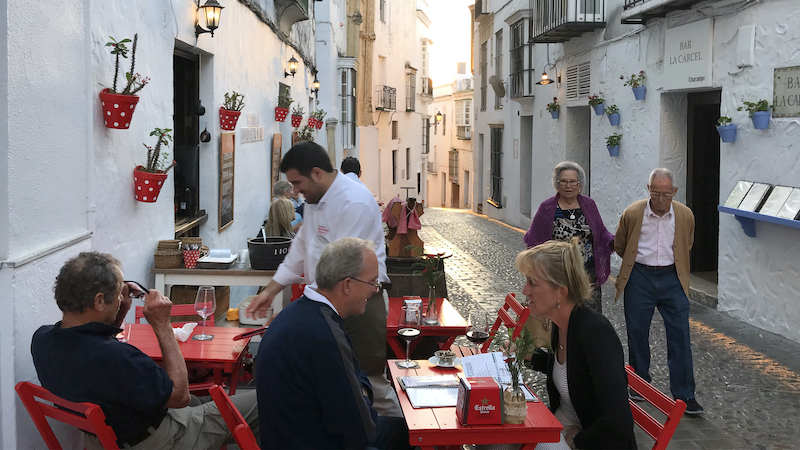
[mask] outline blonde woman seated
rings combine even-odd
[[[264,229],[267,236],[283,236],[292,238],[296,235],[292,228],[291,223],[294,217],[295,210],[291,201],[285,198],[276,198],[270,206],[267,218],[264,223]]]
[[[527,298],[532,315],[541,315],[553,322],[551,343],[554,351],[538,351],[532,357],[533,368],[546,374],[550,408],[563,426],[562,437],[559,443],[537,445],[537,449],[596,448],[637,449],[633,428],[634,424],[628,400],[627,383],[622,346],[613,327],[605,317],[585,304],[591,293],[591,287],[577,239],[573,238],[571,242],[549,241],[519,253],[515,261],[516,269],[527,278],[523,293]]]

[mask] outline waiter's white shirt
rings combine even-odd
[[[304,223],[293,240],[288,253],[273,277],[276,282],[284,286],[296,283],[315,285],[316,265],[325,246],[329,243],[345,237],[356,237],[372,241],[379,265],[379,281],[390,282],[386,270],[385,242],[381,220],[381,213],[377,203],[370,192],[363,184],[356,183],[336,170],[336,178],[317,204],[306,203],[304,211]]]
[[[645,208],[638,246],[637,256],[635,262],[650,266],[668,266],[675,263],[673,247],[675,234],[675,215],[671,202],[669,211],[660,217],[653,212],[648,201]]]

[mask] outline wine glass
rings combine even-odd
[[[194,305],[197,314],[203,318],[203,333],[199,335],[195,335],[192,339],[199,340],[209,340],[213,338],[213,335],[209,335],[205,334],[206,321],[207,317],[214,313],[216,307],[215,294],[215,290],[214,286],[200,286],[197,295]]]
[[[421,317],[421,312],[419,306],[413,305],[407,305],[402,307],[398,330],[398,335],[406,341],[406,361],[397,362],[398,367],[407,369],[420,367],[415,361],[410,361],[410,345],[411,341],[420,335]]]
[[[489,337],[489,326],[488,317],[485,311],[481,310],[473,310],[469,312],[468,324],[466,330],[466,337],[474,346],[477,352],[478,344],[482,345]]]

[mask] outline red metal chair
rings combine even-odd
[[[524,307],[517,301],[514,293],[510,293],[506,296],[504,305],[498,312],[498,316],[493,325],[489,334],[489,338],[482,346],[480,350],[481,354],[487,352],[501,324],[509,328],[513,328],[512,339],[517,338],[521,332],[531,312],[528,307]],[[473,354],[473,348],[454,345],[450,348],[459,356],[468,356]],[[512,310],[517,315],[516,320],[511,314]]]
[[[628,376],[628,386],[661,412],[666,415],[666,421],[662,424],[645,411],[633,400],[629,400],[634,422],[656,441],[651,450],[665,450],[677,427],[686,407],[686,403],[681,400],[672,400],[636,374],[633,368],[627,364],[626,369]]]
[[[200,322],[202,321],[202,317],[198,316],[193,304],[174,304],[171,309],[171,316],[180,316],[193,315],[197,316]],[[143,306],[135,306],[135,323],[140,323],[140,319],[144,318]],[[214,326],[215,322],[213,312],[207,319],[207,326]],[[188,322],[173,322],[173,325],[183,325]]]
[[[15,388],[20,398],[45,442],[48,449],[62,449],[54,433],[47,420],[50,417],[96,435],[105,449],[119,449],[116,436],[112,428],[104,422],[106,418],[102,410],[98,405],[90,403],[78,403],[65,400],[53,394],[44,388],[29,382],[19,382]],[[40,401],[52,402],[52,405]]]
[[[229,397],[220,386],[214,386],[209,391],[210,395],[217,406],[225,422],[232,434],[238,447],[242,450],[258,450],[259,448],[256,438],[250,427]]]

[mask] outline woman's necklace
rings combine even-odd
[[[566,207],[559,204],[559,206],[562,210],[562,211],[566,210],[569,214],[569,219],[571,220],[576,220],[575,211],[580,208],[580,205],[579,205],[572,209]]]

